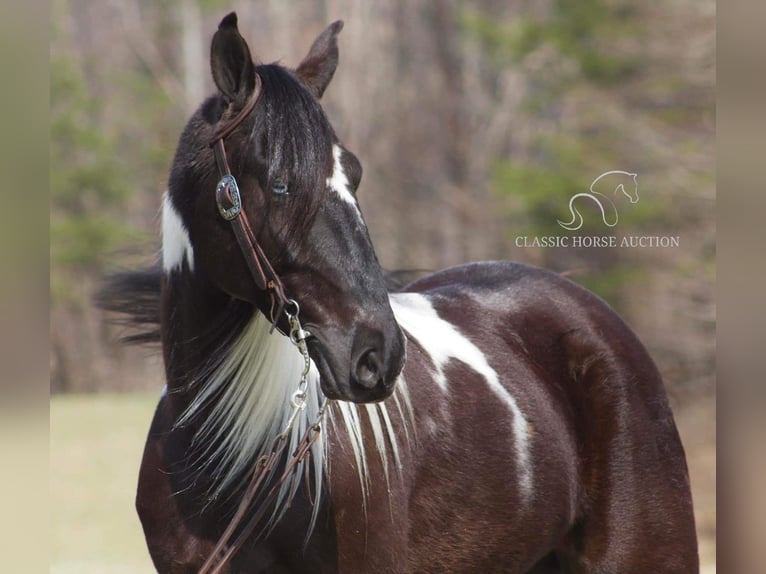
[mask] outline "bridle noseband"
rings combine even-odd
[[[262,93],[262,84],[260,78],[256,73],[254,91],[243,108],[230,123],[216,130],[209,143],[213,151],[220,178],[216,188],[216,201],[219,213],[223,219],[230,222],[251,275],[258,288],[269,293],[271,300],[270,316],[272,323],[272,331],[276,327],[286,305],[295,303],[285,295],[283,283],[271,264],[259,243],[246,214],[242,207],[241,196],[237,182],[230,169],[227,158],[224,141],[253,111]]]

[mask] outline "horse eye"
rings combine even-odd
[[[288,187],[286,183],[276,183],[272,188],[272,192],[276,195],[286,195],[288,192]]]

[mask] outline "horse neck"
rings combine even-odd
[[[214,475],[213,494],[238,485],[256,460],[266,452],[276,436],[282,432],[292,412],[290,398],[298,386],[305,363],[303,358],[288,338],[275,331],[271,333],[271,323],[250,304],[234,300],[186,269],[167,277],[163,285],[162,304],[162,335],[169,399],[176,427],[188,437],[190,451],[199,453],[190,460],[195,470]],[[306,428],[318,415],[320,396],[317,371],[313,367],[309,374],[307,402],[289,438],[293,450]],[[323,459],[317,445],[315,473],[320,473]]]
[[[249,305],[231,299],[211,284],[185,268],[166,275],[163,281],[161,299],[161,329],[163,353],[168,391],[173,396],[191,399],[196,393],[194,382],[198,380],[208,371],[250,319],[254,311]]]

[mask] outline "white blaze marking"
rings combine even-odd
[[[361,221],[362,218],[361,213],[359,209],[355,198],[349,188],[349,182],[342,165],[341,158],[343,151],[341,147],[337,145],[333,145],[333,156],[334,160],[333,173],[327,180],[327,186],[333,191],[345,202],[353,206],[355,212]]]
[[[486,357],[479,348],[452,325],[440,317],[429,300],[424,295],[416,293],[399,293],[390,295],[391,305],[397,321],[401,327],[417,340],[432,359],[435,369],[434,378],[441,390],[446,392],[448,384],[443,370],[450,359],[455,359],[461,361],[485,378],[490,389],[494,394],[508,409],[512,415],[513,441],[519,468],[519,488],[526,499],[532,493],[532,475],[527,428],[527,423],[514,398],[500,382],[497,373],[489,364]]]
[[[173,205],[167,190],[163,196],[162,217],[162,262],[163,270],[167,273],[181,268],[185,257],[191,271],[194,267],[194,254],[188,232],[179,214]]]

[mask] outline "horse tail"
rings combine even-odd
[[[142,270],[119,272],[105,276],[94,298],[95,306],[117,316],[109,322],[126,328],[128,333],[120,337],[120,342],[128,344],[154,344],[160,342],[160,297],[162,274],[160,266],[156,265]]]
[[[577,194],[570,199],[569,205],[570,213],[572,217],[571,221],[565,222],[558,220],[557,221],[561,227],[570,231],[574,231],[580,229],[584,222],[583,217],[574,205],[574,200],[581,194]]]

